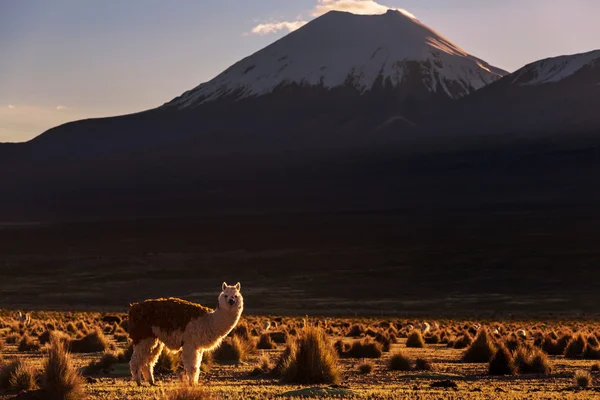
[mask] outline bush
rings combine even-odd
[[[564,355],[567,344],[571,341],[571,335],[564,335],[559,339],[555,338],[556,334],[554,332],[551,334],[546,336],[542,344],[542,350],[550,355]]]
[[[296,339],[296,344],[295,349],[291,349],[288,357],[281,371],[282,381],[287,383],[310,384],[337,384],[340,380],[340,374],[337,354],[333,347],[328,341],[324,332],[321,328],[312,327],[307,324],[300,338]]]
[[[165,348],[164,347],[161,353],[155,366],[155,372],[159,374],[171,374],[177,371],[179,367],[180,363],[180,353],[172,352]]]
[[[586,388],[590,386],[592,382],[592,378],[589,372],[581,370],[575,373],[574,380],[576,386]]]
[[[360,341],[355,341],[350,348],[348,352],[343,353],[343,357],[358,358],[380,358],[382,354],[382,348],[380,344],[368,337]]]
[[[364,325],[358,324],[356,324],[352,326],[352,327],[346,335],[346,336],[351,337],[358,337],[364,334],[365,333],[365,329]]]
[[[382,350],[384,352],[389,352],[393,341],[395,342],[395,336],[393,340],[392,341],[391,335],[383,334],[378,333],[375,337],[376,341],[381,344]]]
[[[15,333],[9,334],[11,335],[6,336],[5,340],[6,344],[16,344],[19,340],[21,337],[21,336]]]
[[[104,335],[100,330],[97,329],[80,339],[71,340],[69,344],[70,351],[74,353],[83,353],[102,352],[106,351],[109,347],[108,341]]]
[[[516,374],[517,370],[513,357],[509,350],[503,346],[499,346],[494,355],[490,361],[488,371],[490,375],[512,375]]]
[[[53,338],[50,346],[47,359],[44,365],[43,388],[49,399],[72,400],[78,400],[84,397],[82,377],[72,365],[70,355],[61,342]]]
[[[27,390],[31,390],[37,388],[36,377],[36,370],[29,365],[21,363],[12,372],[9,377],[8,384],[8,389],[18,392]]]
[[[591,371],[594,372],[600,372],[600,363],[594,363],[591,367]]]
[[[579,334],[572,338],[568,343],[566,347],[564,352],[564,356],[568,358],[583,358],[585,346],[586,346],[586,340],[583,335]]]
[[[290,363],[292,356],[296,353],[297,349],[297,340],[288,340],[286,347],[284,351],[279,358],[276,364],[271,371],[276,377],[280,377],[284,367]]]
[[[360,364],[359,362],[358,369],[359,373],[364,375],[372,372],[374,368],[374,364],[371,362],[367,360],[363,360]]]
[[[270,335],[266,333],[263,333],[260,337],[257,346],[258,349],[274,349],[276,348],[276,344],[272,340]]]
[[[433,368],[431,362],[425,359],[419,358],[418,357],[415,363],[415,370],[420,371],[431,371]]]
[[[489,362],[495,353],[496,351],[496,347],[490,337],[488,332],[486,328],[481,328],[478,335],[475,340],[471,345],[465,352],[462,359],[465,362]]]
[[[434,334],[430,336],[425,338],[425,342],[428,344],[439,344],[441,340],[439,335],[438,334]]]
[[[519,373],[524,374],[532,373],[539,374],[550,374],[552,369],[547,356],[544,352],[537,348],[532,348],[520,347],[517,351],[515,357],[515,362],[518,369]]]
[[[412,330],[409,334],[407,338],[406,345],[406,347],[413,348],[421,348],[425,347],[425,343],[422,335],[420,331],[418,330]]]
[[[393,371],[410,371],[411,367],[411,363],[410,359],[401,352],[398,352],[391,357],[388,363],[388,368]]]
[[[8,389],[9,387],[10,380],[15,371],[23,366],[23,362],[18,358],[7,364],[2,365],[0,369],[0,388],[4,389]]]
[[[25,334],[20,341],[18,347],[18,351],[23,352],[28,352],[37,351],[40,349],[40,345],[37,343],[31,338],[26,334]]]
[[[593,346],[588,342],[585,346],[583,353],[583,358],[585,359],[592,360],[596,360],[600,359],[600,348]]]
[[[455,349],[464,349],[468,347],[472,344],[473,340],[471,336],[466,333],[454,341],[452,343],[452,347]],[[449,347],[450,347],[451,342],[448,343]]]
[[[221,345],[213,353],[215,361],[228,363],[232,362],[238,364],[244,361],[248,357],[249,353],[253,352],[255,348],[254,342],[246,341],[235,335],[234,336],[223,341]]]
[[[108,373],[113,365],[119,363],[120,359],[119,355],[115,353],[111,352],[105,352],[101,358],[97,361],[92,361],[84,368],[83,373],[85,375],[91,375],[96,374],[100,372]]]

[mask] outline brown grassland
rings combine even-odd
[[[178,354],[164,353],[155,369],[159,384],[153,387],[146,383],[140,388],[130,379],[128,363],[130,348],[125,314],[113,314],[62,312],[32,311],[32,322],[26,326],[19,324],[14,311],[2,311],[0,326],[0,345],[2,357],[0,372],[0,399],[96,398],[101,399],[261,399],[281,396],[296,397],[309,393],[316,397],[386,399],[398,398],[425,399],[506,399],[519,398],[538,399],[591,398],[599,396],[600,323],[589,320],[429,320],[431,330],[422,334],[424,347],[407,347],[407,337],[419,335],[408,330],[424,321],[417,319],[373,318],[315,318],[260,316],[244,316],[220,349],[205,357],[199,389],[187,390],[181,381],[182,371]],[[58,396],[50,392],[60,386],[65,393]],[[515,334],[520,328],[526,332],[526,338]],[[272,324],[266,332],[262,327],[267,320]]]

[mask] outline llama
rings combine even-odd
[[[129,312],[129,333],[134,345],[130,366],[132,377],[140,386],[143,379],[147,380],[151,385],[155,384],[153,370],[164,346],[173,351],[183,350],[182,358],[188,382],[192,385],[197,385],[203,353],[219,346],[223,338],[227,336],[237,324],[243,310],[243,298],[240,292],[240,282],[231,287],[224,282],[215,310],[210,309],[184,300],[173,298],[152,300],[131,304]]]
[[[24,315],[21,311],[19,311],[17,317],[17,321],[21,324],[25,326],[29,325],[31,321],[31,317],[29,313],[25,313]]]

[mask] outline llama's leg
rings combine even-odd
[[[156,346],[158,342],[156,338],[146,338],[141,341],[136,345],[134,345],[134,349],[130,363],[130,369],[132,374],[132,378],[136,381],[138,385],[141,385],[141,380],[142,382],[144,368],[147,368],[152,354],[152,349]]]
[[[148,364],[144,370],[144,374],[146,378],[150,383],[151,385],[155,385],[154,375],[153,374],[153,370],[159,358],[164,346],[163,342],[157,342],[156,346],[151,350],[150,358]]]
[[[187,378],[190,385],[194,385],[197,384],[200,370],[199,369],[201,361],[202,356],[202,352],[193,347],[187,347],[184,343],[183,354],[183,358],[184,366]]]

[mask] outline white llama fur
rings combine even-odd
[[[148,337],[142,340],[134,346],[130,367],[133,379],[140,385],[143,379],[154,385],[153,369],[165,345],[171,351],[182,351],[182,357],[185,371],[189,384],[194,385],[198,382],[203,352],[212,350],[220,345],[222,341],[236,326],[243,311],[243,298],[240,292],[240,282],[231,287],[224,282],[222,286],[222,291],[219,296],[217,308],[213,311],[196,318],[192,318],[187,325],[170,332],[162,331],[158,326],[152,325],[152,332],[157,337]]]

